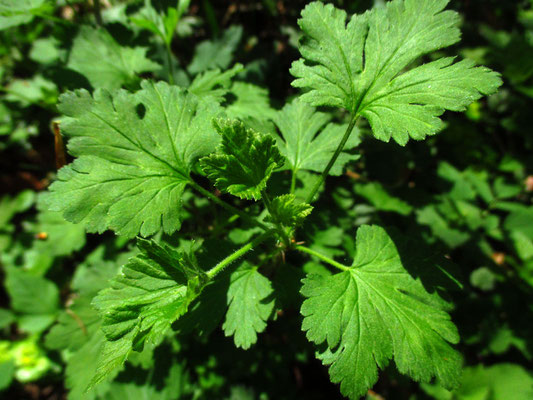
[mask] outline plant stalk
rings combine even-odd
[[[343,271],[347,271],[351,268],[349,267],[344,265],[318,252],[307,247],[300,245],[298,245],[293,247],[294,249],[311,255],[316,257],[325,262]]]
[[[232,254],[221,261],[215,266],[206,273],[209,279],[212,279],[221,272],[229,265],[248,252],[252,250],[256,246],[257,246],[272,236],[276,231],[270,230],[257,237],[249,243],[242,247]]]
[[[289,247],[291,242],[289,237],[281,224],[277,223],[275,224],[276,226],[278,231],[282,237],[283,241],[284,241],[286,246]],[[270,215],[273,216],[270,198],[269,197],[265,190],[264,190],[262,191],[261,192],[262,198],[266,208]]]
[[[337,147],[333,155],[321,175],[319,181],[315,185],[310,193],[306,199],[306,203],[311,203],[316,193],[324,182],[330,171],[344,147],[352,132],[354,127],[357,120],[357,116],[353,116],[347,128],[341,141]]]
[[[296,170],[292,170],[291,179],[290,194],[294,194],[296,186],[296,178],[297,170],[295,169]]]
[[[266,225],[244,212],[220,199],[216,196],[192,180],[190,180],[189,183],[193,188],[220,206],[234,214],[238,215],[245,220],[262,228],[263,230],[267,231],[271,230]]]

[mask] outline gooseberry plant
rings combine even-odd
[[[317,356],[328,368],[331,381],[340,384],[341,394],[356,400],[377,382],[378,372],[393,359],[399,372],[424,383],[436,378],[445,388],[457,387],[463,360],[454,347],[460,339],[448,312],[453,306],[442,293],[446,286],[456,284],[441,257],[424,252],[386,226],[360,225],[357,230],[353,262],[347,265],[300,242],[299,235],[328,176],[342,174],[344,164],[358,156],[354,151],[360,140],[359,126],[367,122],[374,138],[404,146],[410,139],[421,140],[444,129],[440,116],[446,111],[464,111],[469,104],[497,90],[501,82],[497,73],[468,61],[432,54],[460,41],[459,14],[445,9],[448,0],[394,0],[361,15],[347,16],[345,11],[317,1],[306,5],[299,20],[302,36],[299,43],[300,58],[290,68],[294,87],[303,89],[301,94],[276,112],[265,111],[264,119],[273,121],[277,131],[261,129],[226,103],[229,83],[242,68],[239,64],[226,71],[214,70],[199,74],[187,88],[161,81],[143,80],[138,91],[77,90],[60,96],[61,131],[68,139],[68,150],[76,160],[62,168],[40,203],[48,209],[61,212],[68,221],[85,224],[87,231],[101,233],[109,229],[127,238],[137,237],[139,253],[130,259],[108,286],[93,299],[93,306],[100,312],[103,347],[89,389],[106,379],[133,353],[192,326],[201,329],[213,322],[207,312],[216,307],[224,315],[223,330],[241,349],[251,348],[274,314],[277,294],[268,276],[273,268],[285,269],[285,255],[297,251],[331,268],[329,273],[308,273],[301,283],[303,331],[317,349]],[[202,264],[196,254],[202,247],[201,239],[188,247],[173,248],[160,239],[180,230],[189,202],[200,195],[230,216],[218,229],[228,236],[239,223],[252,229],[244,245],[209,265]],[[229,275],[226,305],[209,299],[221,275]],[[269,193],[269,182],[274,174],[291,175],[282,195]]]

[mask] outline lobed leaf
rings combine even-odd
[[[282,138],[278,137],[278,146],[282,154],[286,157],[288,166],[296,172],[302,169],[319,172],[324,170],[342,138],[347,128],[347,124],[338,124],[330,123],[332,115],[317,111],[299,99],[295,99],[275,114],[273,119],[281,134]],[[331,175],[341,175],[344,166],[348,161],[358,159],[358,155],[350,154],[344,151],[338,157],[330,172]],[[357,131],[351,134],[343,150],[353,149],[361,142]]]
[[[244,199],[260,199],[262,190],[266,187],[267,182],[273,171],[283,165],[284,159],[276,146],[273,138],[268,135],[262,135],[247,127],[241,122],[234,120],[217,119],[213,123],[214,127],[222,137],[222,143],[216,152],[200,160],[203,170],[219,189]]]
[[[443,11],[450,0],[394,0],[361,15],[354,15],[347,21],[346,13],[330,4],[315,2],[309,4],[303,11],[299,24],[305,35],[299,46],[302,58],[294,63],[290,71],[295,78],[293,86],[309,89],[301,98],[315,106],[329,106],[346,108],[354,117],[361,115],[368,120],[376,138],[387,142],[392,137],[398,144],[405,145],[409,138],[420,140],[439,131],[444,127],[440,117],[445,110],[460,111],[483,95],[494,93],[502,83],[498,74],[484,67],[475,67],[472,61],[466,60],[453,64],[453,58],[443,58],[402,72],[423,55],[452,45],[460,40],[459,15],[453,11]]]
[[[243,263],[236,271],[231,274],[229,289],[227,295],[228,305],[228,309],[223,327],[226,336],[234,336],[235,346],[247,349],[257,341],[257,334],[263,331],[266,327],[266,321],[270,316],[274,307],[273,289],[270,280],[258,272],[257,268],[252,266],[247,263]]]
[[[124,85],[131,84],[138,80],[137,73],[159,70],[160,66],[147,58],[146,53],[147,49],[142,47],[130,47],[122,46],[105,30],[83,26],[74,40],[68,63],[69,68],[85,76],[94,88],[105,88],[110,90],[119,88]]]
[[[89,386],[93,386],[100,382],[115,369],[122,365],[131,351],[141,349],[146,341],[155,344],[159,344],[173,322],[186,312],[190,303],[200,294],[206,281],[198,268],[187,256],[168,247],[162,247],[155,242],[139,239],[138,244],[141,253],[130,260],[122,269],[121,273],[111,281],[111,287],[103,290],[94,298],[93,303],[102,316],[102,330],[106,339],[97,371]],[[196,275],[192,277],[192,271],[196,271]]]
[[[226,29],[220,38],[213,40],[208,40],[201,43],[196,46],[194,55],[190,64],[187,68],[189,72],[193,75],[215,67],[222,69],[226,69],[230,64],[233,58],[233,54],[238,46],[242,36],[243,30],[241,26],[231,26],[227,29]]]
[[[189,91],[197,96],[206,98],[209,97],[213,98],[215,101],[222,102],[229,89],[233,77],[243,70],[243,65],[237,63],[230,69],[222,72],[221,70],[217,69],[207,71],[196,76],[189,86]]]
[[[96,90],[92,98],[86,90],[69,92],[61,96],[59,110],[68,117],[62,119],[62,131],[70,138],[68,147],[70,153],[78,158],[71,164],[64,167],[59,171],[57,179],[40,199],[49,209],[62,212],[64,217],[71,222],[84,222],[89,232],[101,232],[109,228],[127,237],[152,235],[161,229],[168,234],[180,229],[181,198],[187,184],[190,180],[189,174],[196,160],[214,149],[220,140],[209,122],[219,111],[218,104],[211,102],[204,102],[183,89],[160,82],[156,83],[144,81],[139,92],[132,94],[125,91],[118,91],[113,95],[102,89]]]
[[[406,263],[418,263],[411,257],[405,258],[401,257],[394,243],[382,227],[363,225],[357,231],[355,258],[352,265],[343,272],[332,275],[308,275],[300,292],[306,297],[301,309],[304,318],[302,328],[307,334],[308,339],[324,347],[319,357],[328,367],[332,382],[341,384],[341,392],[346,396],[353,399],[363,395],[377,380],[378,368],[384,368],[393,357],[399,372],[412,376],[414,380],[427,382],[435,377],[447,387],[457,386],[461,368],[461,357],[448,343],[458,343],[458,333],[446,310],[450,306],[435,293],[429,293],[423,283],[412,276]],[[426,273],[436,275],[437,270]],[[431,266],[425,265],[426,270]]]
[[[281,224],[288,227],[295,227],[302,224],[305,219],[311,212],[313,208],[312,206],[306,203],[298,203],[296,200],[296,196],[292,194],[286,194],[273,198],[271,204],[270,209],[271,215],[266,218],[265,221],[270,221]]]

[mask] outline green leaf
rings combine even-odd
[[[290,73],[296,78],[292,86],[309,89],[301,98],[315,106],[345,107],[353,116],[361,115],[369,121],[375,138],[388,142],[391,137],[401,145],[405,145],[410,137],[419,141],[443,129],[443,123],[439,118],[445,110],[460,111],[483,95],[494,93],[501,84],[499,75],[483,67],[475,67],[473,61],[466,60],[455,63],[452,57],[438,59],[404,72],[404,70],[423,55],[452,45],[460,40],[459,15],[452,11],[443,11],[449,0],[395,0],[362,15],[353,15],[346,24],[347,14],[330,4],[314,2],[304,8],[299,24],[305,35],[298,47],[303,58],[293,63]]]
[[[234,67],[223,72],[219,69],[210,70],[197,75],[189,87],[190,92],[200,97],[210,97],[219,102],[222,102],[229,89],[233,77],[243,70],[242,64],[236,63]]]
[[[166,374],[152,374],[152,371],[133,371],[126,375],[129,379],[126,381],[120,377],[109,385],[109,391],[100,399],[105,400],[141,399],[160,400],[172,400],[186,398],[187,390],[190,387],[188,374],[184,364],[174,363],[165,370]]]
[[[423,385],[422,388],[429,394],[436,393],[440,394],[434,397],[440,399],[467,400],[502,400],[506,399],[521,400],[530,400],[533,396],[533,378],[530,372],[519,365],[507,363],[503,363],[490,366],[479,365],[465,368],[463,374],[461,387],[452,393],[445,390],[436,385]]]
[[[30,59],[38,63],[43,64],[51,64],[58,61],[64,57],[65,51],[61,49],[61,45],[60,41],[53,37],[46,37],[38,39],[33,42],[32,47],[29,54]]]
[[[75,352],[81,348],[101,327],[100,323],[101,319],[97,312],[91,305],[91,297],[81,297],[76,299],[72,305],[68,307],[67,311],[60,313],[57,322],[46,336],[46,347],[50,349],[61,350],[68,349]]]
[[[105,347],[106,340],[102,331],[98,330],[94,335],[88,338],[87,342],[76,351],[67,361],[65,384],[69,391],[68,396],[69,400],[95,400],[101,398],[100,394],[105,393],[108,389],[108,384],[104,382],[88,392],[87,391],[87,384],[93,377],[96,373],[98,367],[101,354]],[[114,378],[119,371],[110,371],[109,379]]]
[[[273,290],[270,280],[258,272],[257,268],[245,262],[236,271],[231,274],[230,280],[230,284],[227,296],[228,302],[228,309],[223,327],[226,336],[233,336],[235,345],[240,348],[247,349],[257,342],[257,333],[263,332],[266,327],[266,322],[272,313],[275,301],[273,295]]]
[[[11,384],[13,380],[16,369],[16,366],[14,360],[0,360],[0,391],[7,389]]]
[[[281,134],[282,138],[278,138],[278,145],[282,154],[286,157],[288,166],[294,171],[305,170],[320,172],[324,170],[341,140],[347,128],[346,124],[341,125],[328,122],[332,119],[331,114],[318,112],[312,107],[299,100],[295,99],[281,110],[276,113],[273,119]],[[341,175],[345,164],[351,160],[357,159],[359,157],[342,151],[330,172],[331,175]],[[343,150],[348,150],[357,146],[360,142],[357,130],[352,133]]]
[[[194,258],[167,247],[162,247],[155,242],[139,239],[137,244],[142,253],[134,257],[123,267],[121,272],[111,283],[111,288],[102,290],[93,301],[93,305],[97,308],[102,317],[102,327],[106,340],[97,371],[89,386],[93,386],[100,382],[115,369],[122,365],[131,351],[141,349],[145,342],[159,344],[163,339],[171,324],[187,311],[189,304],[200,294],[206,279],[194,262]]]
[[[99,364],[99,356],[104,347],[106,340],[101,328],[102,319],[95,308],[91,305],[91,301],[98,291],[108,286],[110,280],[117,274],[119,265],[134,253],[130,252],[121,253],[117,258],[109,259],[109,248],[101,245],[89,255],[85,261],[77,268],[71,283],[71,288],[77,293],[71,305],[67,303],[67,309],[59,315],[57,322],[46,336],[45,344],[49,349],[69,350],[66,360],[66,385],[69,390],[69,399],[78,400],[92,400],[98,398],[100,394],[108,390],[108,385],[101,384],[86,394],[87,384],[96,373]],[[111,376],[119,371],[111,372]]]
[[[62,118],[62,130],[69,138],[69,152],[78,158],[75,162],[61,169],[55,182],[41,200],[49,209],[62,212],[65,218],[73,223],[83,222],[89,232],[101,232],[109,228],[122,235],[132,237],[136,235],[149,236],[162,229],[169,234],[180,228],[181,198],[185,188],[190,179],[189,174],[197,158],[213,151],[220,139],[209,122],[219,111],[218,104],[199,101],[197,97],[177,87],[161,82],[155,83],[144,81],[140,91],[133,94],[119,90],[113,97],[105,90],[97,90],[92,98],[86,90],[67,93],[61,97],[60,111],[68,117]]]
[[[78,72],[86,77],[94,88],[105,88],[109,90],[120,88],[121,86],[133,84],[139,79],[137,74],[157,70],[161,67],[147,58],[146,53],[147,49],[142,47],[128,47],[119,45],[105,29],[97,29],[86,26],[82,26],[79,33],[74,40],[67,67]]]
[[[13,233],[14,227],[10,222],[15,215],[26,210],[33,205],[35,198],[35,193],[29,190],[25,190],[13,197],[5,195],[0,198],[0,252],[4,252],[9,246],[13,238]]]
[[[0,30],[27,23],[32,21],[34,17],[33,12],[36,12],[46,8],[45,0],[0,0]]]
[[[26,224],[28,229],[34,236],[41,235],[42,239],[35,241],[34,247],[36,251],[42,254],[45,253],[49,254],[53,257],[58,256],[63,256],[71,254],[75,251],[79,250],[85,245],[86,239],[85,230],[83,224],[74,224],[66,221],[59,212],[49,211],[41,211],[38,215],[36,224]]]
[[[391,196],[379,182],[372,182],[371,183],[361,184],[356,184],[354,187],[354,192],[363,197],[371,204],[379,210],[386,211],[396,212],[402,215],[407,215],[411,213],[412,207],[404,201],[398,198]]]
[[[533,259],[533,240],[524,233],[518,230],[512,231],[509,235],[512,242],[517,253],[520,258],[525,261],[529,259]]]
[[[31,333],[40,332],[47,328],[54,320],[59,308],[59,293],[58,289],[54,283],[44,278],[33,275],[19,268],[10,267],[6,269],[7,274],[5,285],[11,301],[11,308],[18,314],[17,319],[21,329]]]
[[[0,329],[3,329],[7,327],[15,321],[15,317],[13,313],[9,310],[2,308],[0,308]]]
[[[7,88],[7,93],[6,100],[20,103],[24,107],[28,107],[33,104],[39,104],[52,105],[56,103],[58,94],[58,90],[56,84],[50,80],[45,78],[39,74],[35,74],[31,79],[12,79]]]
[[[223,34],[220,38],[213,40],[205,41],[196,46],[193,58],[187,69],[192,75],[214,68],[219,68],[223,70],[229,66],[233,59],[233,55],[242,37],[242,27],[238,26],[232,26],[225,30]]]
[[[259,121],[264,121],[273,117],[274,112],[270,107],[269,94],[267,89],[249,83],[241,82],[235,82],[232,86],[230,92],[235,96],[235,100],[226,107],[226,113],[229,117],[243,120],[249,118],[253,118]]]
[[[533,207],[520,206],[520,208],[518,208],[509,214],[504,223],[504,227],[510,232],[517,231],[523,233],[527,237],[533,241]]]
[[[298,203],[294,194],[287,194],[285,195],[278,196],[273,199],[272,200],[270,208],[271,215],[264,220],[266,221],[270,221],[284,225],[288,227],[295,227],[302,224],[305,219],[311,212],[313,208],[312,206],[306,203]]]
[[[431,231],[433,239],[437,238],[441,240],[448,246],[454,248],[460,246],[469,240],[470,236],[468,233],[453,226],[442,214],[437,205],[430,204],[421,208],[416,211],[417,222],[422,225],[427,225]]]
[[[457,331],[446,311],[449,306],[435,293],[427,292],[423,283],[412,276],[403,254],[401,258],[394,243],[382,227],[363,225],[357,231],[355,258],[352,265],[343,272],[331,276],[317,275],[308,275],[300,292],[307,298],[302,305],[301,312],[304,317],[302,329],[307,332],[308,339],[323,347],[319,357],[329,368],[330,377],[333,383],[340,383],[342,394],[353,399],[364,394],[377,380],[378,368],[384,368],[393,357],[399,371],[425,383],[435,376],[447,387],[456,387],[460,375],[461,357],[447,342],[457,343],[459,339]],[[426,271],[431,265],[425,265]]]
[[[216,153],[210,155],[200,160],[203,170],[219,189],[244,199],[253,199],[257,200],[261,198],[261,192],[266,186],[268,180],[273,171],[283,165],[284,160],[276,146],[273,138],[268,135],[262,135],[247,127],[241,122],[235,120],[219,119],[213,121],[213,125],[222,137],[222,142]]]

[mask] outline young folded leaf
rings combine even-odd
[[[218,119],[213,121],[213,125],[222,137],[222,142],[216,152],[200,160],[203,170],[219,189],[244,199],[253,199],[257,200],[261,198],[261,191],[266,188],[267,182],[273,171],[283,165],[284,159],[275,144],[274,138],[269,135],[262,135],[247,127],[241,122],[234,120]]]
[[[296,202],[296,197],[292,194],[288,194],[284,195],[278,196],[272,200],[270,208],[271,215],[266,217],[265,221],[283,225],[287,227],[295,227],[302,224],[304,220],[311,212],[313,208],[312,206],[306,203],[300,203]]]
[[[290,71],[296,78],[292,86],[309,89],[301,98],[315,106],[345,107],[354,117],[363,116],[368,120],[377,139],[388,141],[392,137],[398,144],[405,145],[410,137],[419,141],[443,129],[443,123],[439,117],[445,110],[460,111],[483,95],[494,93],[502,83],[498,74],[484,67],[475,67],[472,61],[466,60],[453,64],[453,58],[444,58],[414,68],[407,72],[402,72],[421,56],[454,44],[460,39],[459,16],[455,11],[443,11],[450,0],[393,0],[362,15],[353,15],[346,24],[347,14],[330,4],[313,2],[304,9],[299,23],[304,35],[299,47],[303,58],[293,63]]]
[[[228,299],[228,309],[223,327],[226,336],[234,336],[235,346],[247,349],[257,341],[257,334],[263,331],[266,327],[266,321],[270,316],[274,307],[273,289],[270,280],[258,272],[257,268],[252,266],[245,261],[238,269],[231,274],[229,290],[227,295]]]
[[[399,372],[410,375],[414,380],[428,382],[435,376],[446,387],[457,387],[461,369],[461,356],[448,343],[457,343],[459,339],[457,330],[446,311],[450,306],[435,291],[431,293],[426,290],[427,284],[415,279],[410,273],[414,263],[419,270],[421,262],[408,255],[400,255],[395,244],[384,229],[377,226],[362,225],[357,232],[355,257],[352,265],[343,272],[328,276],[320,275],[308,275],[300,292],[306,297],[301,309],[304,318],[302,327],[309,339],[318,345],[324,345],[324,350],[318,357],[328,366],[332,382],[341,384],[341,392],[352,400],[361,396],[377,381],[378,367],[384,368],[393,357]],[[440,270],[427,271],[432,265],[424,265],[426,273],[436,275]]]
[[[329,123],[333,115],[319,112],[299,99],[295,99],[276,113],[273,119],[282,136],[283,140],[278,137],[278,145],[282,154],[286,157],[289,168],[295,173],[302,169],[320,172],[324,170],[345,132],[348,125]],[[342,152],[337,159],[330,172],[331,175],[341,175],[345,164],[349,161],[356,159],[360,156]],[[360,143],[359,132],[353,132],[345,145],[344,150],[352,149]]]
[[[161,82],[156,83],[144,81],[139,92],[132,94],[125,91],[117,91],[113,96],[105,90],[96,90],[93,97],[86,90],[65,93],[60,99],[59,110],[68,117],[62,118],[62,130],[69,138],[69,152],[78,158],[75,162],[62,168],[58,174],[57,181],[50,186],[50,190],[40,198],[49,209],[63,212],[64,217],[71,222],[84,222],[90,232],[101,232],[109,228],[122,235],[132,237],[136,235],[149,236],[162,229],[168,234],[180,229],[181,199],[185,187],[190,180],[189,174],[197,158],[213,151],[220,140],[209,121],[221,111],[216,103],[199,101],[197,97],[180,88]]]
[[[166,246],[162,247],[153,241],[139,239],[137,244],[142,253],[132,258],[122,269],[121,273],[111,281],[111,287],[103,290],[94,298],[93,303],[102,316],[102,329],[107,339],[100,359],[98,369],[89,386],[93,386],[105,379],[115,369],[122,365],[131,351],[141,349],[145,341],[155,344],[160,343],[173,322],[186,312],[190,304],[201,292],[207,281],[206,276],[195,263],[194,257],[178,252]]]

